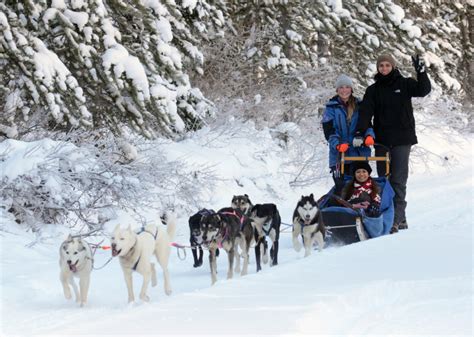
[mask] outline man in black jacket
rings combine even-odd
[[[431,84],[425,70],[424,61],[417,56],[412,58],[417,75],[417,80],[403,77],[397,68],[395,60],[391,55],[383,54],[377,58],[377,73],[374,78],[376,82],[367,88],[360,109],[356,136],[353,141],[353,147],[364,145],[368,146],[373,145],[373,139],[363,139],[362,136],[367,128],[371,126],[373,119],[373,127],[375,134],[375,141],[383,146],[375,146],[375,156],[385,156],[388,150],[391,159],[390,168],[390,182],[395,192],[394,202],[395,210],[394,222],[391,233],[395,233],[400,229],[408,228],[405,212],[407,202],[405,201],[409,167],[409,158],[411,146],[417,143],[411,97],[425,97],[431,90]],[[385,176],[385,162],[377,162],[377,171],[379,176]]]

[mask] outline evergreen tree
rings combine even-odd
[[[241,52],[255,64],[255,72],[266,72],[276,69],[285,72],[298,66],[313,67],[330,62],[356,77],[365,85],[375,72],[375,61],[378,55],[384,51],[391,53],[398,59],[402,68],[411,69],[410,55],[421,54],[426,57],[428,66],[433,70],[429,73],[443,89],[456,93],[462,92],[462,84],[467,76],[469,67],[472,62],[472,43],[462,32],[471,32],[469,16],[473,11],[472,2],[463,0],[451,1],[421,1],[405,0],[397,4],[391,0],[330,0],[326,1],[298,0],[230,0],[229,8],[234,25],[239,33],[247,36]]]
[[[0,105],[5,112],[0,123],[3,133],[22,123],[29,125],[35,121],[55,127],[74,128],[82,126],[105,126],[110,128],[118,135],[125,123],[149,138],[161,134],[170,135],[195,126],[201,118],[213,112],[212,103],[205,99],[199,90],[191,87],[186,69],[183,64],[185,59],[199,71],[203,61],[202,55],[197,48],[198,34],[205,35],[198,24],[194,26],[192,17],[184,18],[180,11],[194,12],[199,10],[205,20],[215,19],[213,23],[206,23],[203,27],[219,27],[216,22],[224,18],[217,9],[206,14],[200,9],[209,7],[205,1],[181,1],[180,6],[172,0],[73,0],[31,1],[26,0],[0,2],[0,61],[3,71],[0,78],[2,84]],[[217,19],[209,17],[216,14]]]

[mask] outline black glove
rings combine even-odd
[[[380,214],[380,209],[379,205],[375,203],[371,203],[367,208],[365,212],[368,217],[375,217],[373,218],[379,217],[381,213]]]
[[[425,63],[422,57],[421,57],[417,54],[416,56],[412,56],[412,62],[415,69],[417,73],[421,73],[425,72]]]
[[[363,138],[361,133],[357,131],[353,139],[352,143],[353,147],[357,147],[355,148],[362,146],[364,143],[364,138]]]

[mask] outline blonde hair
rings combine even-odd
[[[347,107],[347,119],[349,122],[352,118],[353,112],[354,112],[356,107],[356,102],[357,104],[355,97],[354,97],[351,92],[351,95],[348,100]]]

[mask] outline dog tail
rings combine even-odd
[[[175,213],[171,211],[167,211],[165,215],[165,221],[167,229],[168,237],[169,235],[170,240],[173,240],[176,232],[177,222],[177,217]]]

